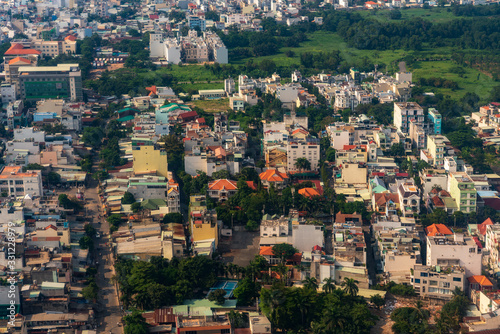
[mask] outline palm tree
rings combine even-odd
[[[276,272],[280,274],[281,278],[281,279],[285,284],[286,286],[287,280],[288,267],[282,263],[280,263],[274,268]]]
[[[359,290],[358,286],[356,285],[360,282],[354,279],[345,277],[344,280],[344,282],[342,282],[342,286],[344,287],[344,292],[351,296],[356,296]]]
[[[316,278],[314,277],[307,277],[306,279],[301,282],[304,284],[305,289],[317,290],[319,286],[319,284]]]
[[[302,171],[307,170],[311,170],[311,163],[305,158],[298,158],[295,163],[294,166],[300,170]]]
[[[328,277],[323,280],[324,284],[322,288],[324,292],[329,293],[333,292],[334,289],[335,291],[335,286],[334,281],[332,278]]]

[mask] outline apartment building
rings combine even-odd
[[[26,66],[19,67],[18,71],[19,89],[20,94],[23,99],[34,100],[60,98],[67,99],[73,101],[78,101],[83,100],[81,72],[78,64],[59,64],[56,66],[34,67]]]
[[[446,147],[445,142],[449,141],[447,138],[441,135],[428,135],[427,138],[427,151],[432,158],[432,165],[436,167],[440,167],[444,166],[444,156]]]
[[[410,284],[410,279],[411,271],[415,265],[422,264],[420,241],[418,232],[414,231],[409,231],[402,229],[396,229],[391,228],[382,230],[375,231],[375,236],[377,247],[377,251],[375,257],[379,259],[380,268],[384,273],[384,280],[388,282],[393,281],[400,284]]]
[[[465,292],[466,286],[466,279],[464,267],[456,266],[435,266],[415,265],[413,269],[411,281],[412,286],[415,288],[415,292],[421,297],[426,298],[449,300],[453,298],[453,293],[457,287],[458,288]]]
[[[477,202],[477,192],[474,186],[474,182],[468,174],[464,172],[453,172],[448,174],[448,190],[451,196],[455,201],[459,210],[465,213],[476,212]]]
[[[440,266],[442,267],[457,266],[464,268],[467,277],[474,275],[481,275],[482,252],[472,237],[466,237],[462,234],[457,234],[452,232],[452,234],[439,234],[432,235],[432,233],[427,233],[427,255],[426,266]]]
[[[434,132],[435,135],[440,135],[442,132],[441,127],[442,129],[442,117],[440,113],[434,108],[429,108],[428,113],[428,120],[433,124]]]
[[[36,50],[40,51],[42,57],[55,57],[62,54],[76,54],[76,38],[73,36],[67,36],[64,40],[60,41],[52,41],[48,40],[38,39],[32,41],[31,46]]]
[[[403,133],[408,134],[410,129],[410,123],[413,119],[417,126],[418,125],[424,125],[424,117],[423,108],[418,104],[414,102],[395,102],[394,105],[394,125],[396,126],[397,130]]]
[[[28,195],[33,196],[42,196],[43,192],[42,179],[41,171],[37,170],[22,172],[22,166],[5,166],[0,173],[0,193],[8,196],[12,196],[16,197]]]
[[[309,138],[304,141],[287,141],[287,171],[300,171],[295,165],[297,159],[301,158],[305,158],[310,162],[311,166],[311,171],[316,171],[318,168],[320,157],[320,145],[318,139]]]
[[[489,251],[489,255],[488,259],[489,261],[489,265],[495,270],[500,268],[500,224],[490,225],[486,226],[485,245],[485,250]]]
[[[134,142],[132,146],[133,162],[133,169],[135,175],[151,174],[160,175],[158,176],[168,177],[168,161],[167,154],[166,150],[156,147],[152,145],[134,145]]]

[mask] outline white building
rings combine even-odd
[[[474,240],[470,237],[466,237],[462,234],[454,234],[450,236],[441,235],[427,236],[427,257],[426,266],[460,266],[464,268],[466,272],[466,277],[474,275],[481,275],[481,271],[482,255],[480,250]]]
[[[175,39],[168,39],[164,44],[164,56],[169,63],[174,64],[179,64],[181,61],[181,46],[179,42]]]
[[[165,51],[163,42],[164,42],[163,34],[159,33],[153,33],[151,34],[150,35],[150,57],[155,58],[161,58],[165,56]]]
[[[5,83],[0,86],[0,92],[2,100],[2,103],[5,104],[13,102],[16,100],[16,86],[15,84],[11,84]]]
[[[16,197],[28,195],[33,196],[42,196],[43,191],[41,171],[37,170],[22,172],[22,166],[5,166],[0,173],[0,193],[6,194],[8,196],[12,196]]]
[[[415,102],[395,102],[394,105],[394,124],[398,130],[406,134],[410,133],[409,132],[410,126],[410,121],[414,120],[416,125],[424,125],[424,117],[423,108]]]
[[[305,158],[310,162],[311,166],[311,171],[317,171],[320,157],[320,147],[319,142],[287,142],[287,171],[296,171],[300,170],[295,166],[297,159],[301,158]]]

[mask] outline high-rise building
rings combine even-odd
[[[413,119],[416,125],[424,125],[424,117],[423,108],[418,104],[414,102],[398,102],[394,104],[394,124],[400,132],[408,134],[410,127],[410,123]]]

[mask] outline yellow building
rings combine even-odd
[[[135,146],[132,148],[133,156],[133,170],[135,175],[156,173],[156,175],[161,176],[168,178],[168,172],[167,151],[155,148],[155,146],[151,145],[145,145],[143,146]]]
[[[443,166],[444,164],[444,160],[445,142],[447,139],[446,137],[439,135],[431,135],[427,137],[427,149],[429,153],[432,157],[434,166]]]
[[[189,214],[191,238],[195,254],[211,256],[215,252],[218,246],[219,227],[217,221],[217,213],[213,210],[207,210],[206,205],[206,196],[195,195],[197,196],[191,196],[191,200],[189,210]]]

